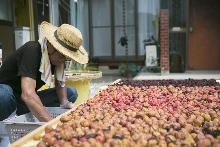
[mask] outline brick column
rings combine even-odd
[[[160,55],[161,69],[161,75],[165,75],[169,74],[169,13],[168,9],[161,9],[160,12],[160,47],[161,51]]]

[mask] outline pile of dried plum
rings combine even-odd
[[[220,85],[213,80],[172,80],[132,81],[122,81],[103,90],[93,98],[88,100],[84,105],[79,106],[69,114],[61,117],[61,118],[55,129],[48,125],[45,130],[45,134],[39,143],[37,147],[44,147],[48,146],[59,147],[77,146],[92,147],[112,147],[125,146],[123,147],[150,146],[168,147],[179,146],[187,147],[191,146],[206,147],[212,146],[215,147],[220,147]]]

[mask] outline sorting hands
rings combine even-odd
[[[67,100],[66,100],[62,103],[64,104],[60,104],[60,107],[67,109],[70,109],[75,107],[76,105],[71,102]]]

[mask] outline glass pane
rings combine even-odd
[[[74,23],[76,24],[77,28],[81,31],[83,38],[83,42],[82,42],[84,47],[85,47],[88,52],[89,50],[89,31],[88,14],[88,1],[86,0],[78,0],[77,3],[77,12],[73,13],[71,13],[72,17],[77,17]],[[75,14],[76,13],[78,14]]]
[[[12,11],[11,4],[11,0],[1,0],[0,9],[0,20],[12,21]]]
[[[111,31],[110,28],[93,28],[93,44],[94,56],[111,56],[111,39],[110,35]]]
[[[49,22],[49,4],[48,0],[43,0],[45,1],[39,0],[37,0],[37,8],[38,12],[37,10],[37,16],[38,20],[37,24],[41,24],[42,21],[46,21]]]
[[[186,5],[186,0],[170,0],[169,5],[169,24],[171,28],[174,27],[180,27],[185,28],[186,26],[186,10],[187,12]]]
[[[123,29],[122,27],[118,27],[116,28],[115,29],[115,55],[118,56],[126,56],[125,47],[126,46],[121,46],[121,44],[119,44],[119,41],[120,39],[123,35]],[[128,55],[130,56],[134,56],[135,54],[135,31],[134,27],[127,27],[126,29],[128,40]]]
[[[185,58],[186,42],[186,33],[170,33],[169,36],[169,46],[170,62],[170,71],[173,72],[180,72],[184,71],[185,63]]]
[[[114,6],[115,20],[115,24],[116,26],[121,25],[123,25],[123,19],[125,19],[125,25],[134,25],[134,8],[135,4],[134,2],[136,1],[132,0],[116,0],[113,2],[115,2]],[[125,2],[123,8],[123,1]],[[125,13],[124,15],[122,14]],[[123,10],[124,8],[124,12]]]
[[[185,55],[186,45],[186,33],[170,33],[169,36],[169,44],[170,48],[169,46],[170,53],[178,53],[182,55],[184,59]]]
[[[115,0],[114,6],[114,10],[115,16],[114,15],[115,35],[115,56],[126,56],[126,48],[119,43],[120,38],[124,36],[124,33],[126,33],[128,38],[128,54],[129,56],[133,55],[134,57],[135,53],[135,40],[134,17],[134,13],[135,1],[133,0]],[[126,32],[123,31],[123,24],[125,24],[125,28]]]
[[[95,26],[110,26],[110,0],[93,0],[91,1],[92,7],[92,25]]]
[[[60,25],[65,23],[70,24],[70,0],[59,0],[59,16],[60,14],[59,19],[59,23]]]
[[[170,29],[169,38],[169,44],[170,64],[170,72],[180,72],[184,71],[185,64],[186,44],[186,21],[187,7],[186,0],[169,0],[169,25]],[[175,26],[175,30],[174,28]]]
[[[159,39],[159,17],[160,5],[160,1],[158,0],[139,0],[138,3],[138,39],[139,55],[144,55],[145,53],[145,47],[144,40],[147,40],[153,37],[157,40]]]

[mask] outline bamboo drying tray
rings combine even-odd
[[[98,71],[66,71],[66,73],[65,71],[66,81],[74,81],[87,80],[96,79],[102,77],[102,72]]]
[[[41,140],[39,140],[34,139],[38,136],[43,136],[45,134],[44,130],[47,125],[51,126],[55,128],[58,123],[60,122],[60,118],[64,115],[66,115],[70,113],[76,109],[79,105],[77,105],[77,106],[60,115],[54,119],[50,121],[42,126],[41,126],[30,133],[28,134],[16,141],[12,144],[10,144],[10,147],[36,147],[37,145],[40,141]],[[111,84],[109,85],[112,85],[121,81],[121,79],[119,79],[115,81]],[[105,89],[109,86],[104,86],[99,88],[100,91]],[[81,105],[83,105],[82,103]]]
[[[92,79],[96,79],[102,77],[102,72],[98,71],[66,71],[66,86],[71,86],[75,87],[78,93],[78,97],[74,103],[74,104],[78,105],[84,103],[89,98],[90,88],[90,82]]]

